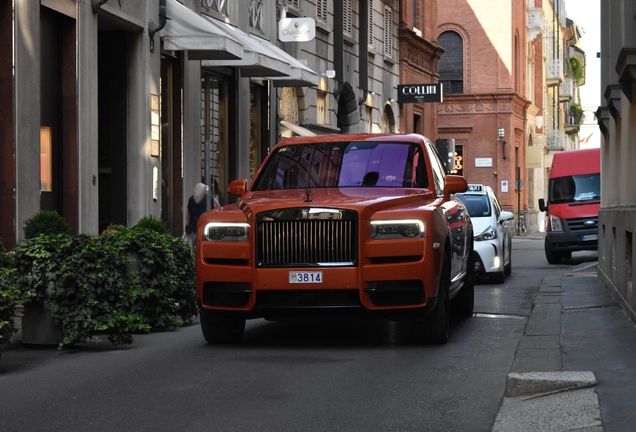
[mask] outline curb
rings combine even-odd
[[[604,432],[602,424],[600,406],[596,388],[597,381],[593,372],[571,372],[510,373],[506,385],[506,396],[496,418],[491,432],[536,431],[567,431]]]
[[[510,373],[507,378],[505,393],[505,398],[513,398],[523,396],[537,395],[543,393],[551,393],[593,387],[597,385],[597,380],[595,374],[589,371],[579,371],[577,372],[541,372],[519,373]]]

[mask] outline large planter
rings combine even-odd
[[[57,320],[51,316],[50,311],[46,309],[40,304],[36,304],[30,305],[28,304],[24,306],[24,313],[22,319],[22,334],[21,343],[27,345],[58,345],[62,342],[64,337],[62,329]]]

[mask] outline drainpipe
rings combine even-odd
[[[94,14],[98,13],[99,9],[100,9],[101,5],[105,4],[108,0],[92,0],[92,9]]]
[[[154,35],[164,27],[166,23],[167,18],[166,17],[166,0],[160,0],[159,11],[159,23],[155,24],[151,19],[149,22],[148,27],[148,31],[150,39],[150,51],[154,53]]]

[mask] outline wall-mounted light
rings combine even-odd
[[[326,70],[324,74],[322,74],[328,78],[332,79],[336,77],[336,71],[334,70]]]
[[[506,160],[505,150],[506,142],[503,138],[504,138],[505,134],[504,128],[500,125],[500,126],[498,129],[498,139],[500,143],[501,141],[502,148],[503,160]]]

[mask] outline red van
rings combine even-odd
[[[564,259],[569,259],[573,251],[598,250],[598,213],[600,206],[600,148],[573,150],[559,152],[554,155],[550,172],[547,204],[543,199],[539,199],[539,209],[548,213],[545,243],[545,253],[547,260],[550,264],[559,264]]]

